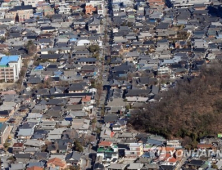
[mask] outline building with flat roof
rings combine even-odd
[[[21,71],[22,64],[22,60],[20,55],[13,55],[9,56],[6,56],[0,57],[0,82],[16,82],[14,81],[18,80],[20,71]]]

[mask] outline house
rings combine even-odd
[[[24,150],[24,144],[22,143],[14,143],[12,147],[13,152],[14,154],[17,153],[25,151]]]
[[[12,114],[13,113],[9,110],[0,110],[0,119],[4,121],[7,121],[8,119]],[[2,104],[2,106],[3,106],[3,105]],[[4,109],[5,109],[5,108],[4,107]]]
[[[19,163],[12,163],[10,166],[9,170],[21,170],[25,169],[26,165],[25,163],[21,162]]]
[[[86,27],[86,23],[84,19],[78,19],[80,20],[75,20],[73,23],[73,28],[76,29],[82,29]],[[77,44],[77,46],[78,46],[78,45]]]
[[[126,130],[126,127],[127,121],[123,120],[119,120],[112,125],[112,130],[115,131],[121,131]]]
[[[62,57],[62,55],[60,54],[42,54],[40,57],[41,60],[47,60],[52,62],[56,62],[58,59]]]
[[[0,147],[3,147],[3,145],[6,141],[8,138],[11,132],[12,129],[13,128],[5,123],[0,123]]]
[[[39,161],[42,160],[48,160],[49,156],[49,153],[45,152],[36,152],[33,156],[34,159]]]
[[[29,167],[25,170],[44,170],[44,168],[36,166],[31,166],[33,167]]]
[[[26,141],[25,139],[24,146],[27,147],[31,147],[40,149],[44,144],[45,146],[45,142],[40,140],[31,139],[27,139]]]
[[[94,17],[90,19],[88,23],[88,30],[91,31],[96,31],[98,33],[102,32],[101,31],[100,20],[95,17]]]
[[[27,85],[27,86],[31,87],[32,86],[38,85],[38,84],[42,83],[42,78],[40,76],[34,75],[29,77],[27,83],[26,81]]]
[[[83,154],[76,151],[74,151],[72,152],[68,154],[67,154],[65,159],[68,165],[73,165],[71,166],[76,165],[80,165],[81,161],[81,156],[82,158]]]
[[[130,163],[128,167],[126,168],[129,170],[136,170],[134,169],[138,170],[141,170],[143,168],[144,164],[140,163]]]
[[[67,3],[60,3],[58,9],[59,7],[59,14],[71,14],[71,6]]]
[[[25,139],[30,139],[32,136],[34,132],[35,124],[35,123],[28,122],[30,123],[25,123],[20,127],[19,128],[18,134],[18,138]]]
[[[104,117],[104,122],[107,123],[112,123],[117,121],[118,120],[118,116],[115,114],[106,114]]]
[[[94,164],[93,169],[94,170],[105,170],[105,169],[104,165],[98,162]]]
[[[61,170],[65,169],[67,166],[66,162],[65,161],[60,159],[61,158],[54,157],[56,158],[49,159],[47,162],[47,167],[50,168],[55,168]]]
[[[109,139],[113,137],[115,133],[111,131],[111,129],[107,127],[103,128],[102,129],[102,130],[100,134],[100,138],[104,140],[107,139]]]
[[[189,168],[190,167],[194,167],[198,169],[199,168],[205,163],[205,161],[196,159],[192,159],[194,160],[191,160],[187,162],[186,162],[184,166]]]
[[[80,93],[84,92],[85,88],[87,87],[86,83],[82,82],[81,83],[77,83],[71,84],[72,85],[68,88],[68,92],[71,93]]]
[[[48,33],[56,31],[56,28],[51,26],[43,26],[45,27],[41,27],[41,31],[44,33]]]
[[[99,146],[97,150],[97,157],[101,156],[103,159],[103,161],[109,162],[113,160],[114,159],[118,159],[119,155],[118,157],[118,149],[117,145],[115,145],[111,142],[105,141],[103,141],[99,143]]]
[[[77,59],[76,63],[82,65],[92,65],[96,64],[96,58],[80,58],[78,59]]]
[[[125,110],[126,103],[124,102],[122,98],[112,98],[114,99],[110,99],[110,101],[108,101],[106,108],[111,110],[109,111],[111,112],[117,112],[115,113],[120,112],[124,112]]]
[[[140,102],[145,102],[149,99],[149,95],[151,91],[152,90],[147,89],[149,90],[137,89],[129,89],[126,94],[125,96],[127,101],[132,102],[137,102],[135,101]]]
[[[95,13],[97,9],[91,4],[88,5],[86,5],[85,8],[85,14],[87,14],[92,15],[94,11]]]
[[[19,154],[14,154],[15,159],[16,157],[17,162],[28,163],[29,163],[31,158],[31,154],[27,153],[25,154],[21,154],[17,153]]]
[[[90,120],[84,119],[73,119],[72,124],[72,128],[76,129],[76,131],[80,134],[84,134],[88,133],[90,124]]]
[[[112,163],[108,166],[108,170],[125,170],[127,166],[127,164],[120,164],[116,163]]]

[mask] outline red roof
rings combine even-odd
[[[173,157],[172,157],[167,160],[167,161],[171,163],[174,163],[178,161]]]
[[[197,148],[216,148],[211,144],[199,144],[198,143]]]
[[[99,143],[99,146],[111,146],[112,144],[112,142],[107,141],[103,141]]]
[[[82,102],[87,102],[91,100],[91,96],[86,96],[82,98]]]
[[[14,142],[13,147],[23,147],[25,145],[22,143],[15,143]]]
[[[34,167],[27,168],[26,170],[43,170],[43,168],[36,166],[32,166]]]
[[[60,158],[54,157],[56,158],[49,159],[47,163],[48,164],[52,164],[56,166],[63,167],[65,166],[65,164]]]
[[[111,132],[111,137],[113,137],[115,133],[113,132]]]

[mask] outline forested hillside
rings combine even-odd
[[[176,88],[170,90],[162,94],[162,99],[159,103],[151,104],[147,104],[144,110],[137,114],[132,116],[130,123],[135,129],[158,134],[163,135],[170,139],[174,138],[183,139],[183,144],[187,147],[194,147],[199,139],[204,136],[211,135],[215,135],[218,133],[222,132],[222,63],[218,64],[213,64],[210,66],[203,68],[200,76],[192,79],[187,79],[179,81]]]

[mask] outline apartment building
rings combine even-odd
[[[20,71],[22,66],[22,61],[21,56],[17,55],[13,55],[11,56],[4,56],[0,58],[0,81],[3,82],[16,82],[14,81],[18,80]]]
[[[33,17],[33,10],[32,5],[27,5],[25,6],[16,6],[8,11],[9,12],[5,14],[5,18],[10,18],[16,20],[14,21],[22,22]]]

